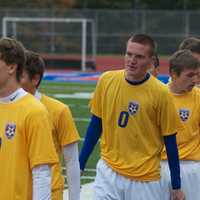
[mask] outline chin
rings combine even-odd
[[[194,86],[192,86],[188,88],[187,91],[191,91],[192,90]]]
[[[127,70],[127,74],[130,76],[137,76],[138,74],[136,71],[132,70]]]

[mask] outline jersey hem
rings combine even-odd
[[[36,162],[35,162],[31,165],[31,169],[32,169],[37,166],[40,165],[46,165],[44,164],[51,165],[59,163],[58,162],[58,160],[54,159],[50,160],[44,160]]]
[[[73,143],[78,142],[80,141],[80,137],[78,137],[74,139],[69,141],[63,142],[62,142],[61,146],[63,147],[67,145],[69,145]]]
[[[134,176],[127,174],[123,173],[119,170],[114,168],[109,164],[105,158],[100,158],[105,161],[108,166],[114,171],[120,175],[132,180],[137,181],[148,182],[152,181],[156,181],[160,180],[160,176],[156,176],[151,178],[146,177],[146,175],[141,176]],[[145,176],[145,178],[143,177]]]

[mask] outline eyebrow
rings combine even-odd
[[[187,75],[185,76],[193,76],[199,73],[197,72],[189,72],[185,74]]]
[[[125,54],[138,56],[145,57],[145,55],[137,53],[132,53],[128,51],[125,52],[127,53]]]

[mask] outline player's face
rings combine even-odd
[[[196,83],[199,88],[200,86],[200,68],[199,68],[197,76],[197,82]]]
[[[9,86],[9,82],[13,80],[16,80],[16,65],[12,64],[6,64],[6,62],[2,59],[0,57],[0,90],[5,92],[5,89],[11,89],[7,86]]]
[[[0,82],[0,86],[4,86],[3,85],[6,80],[7,78],[8,80],[8,73],[9,75],[8,70],[9,69],[6,63],[1,59],[0,60],[0,77],[1,75]]]
[[[142,80],[149,69],[149,65],[150,67],[152,64],[152,57],[150,54],[150,47],[146,45],[141,44],[129,41],[128,40],[127,47],[125,57],[125,66],[126,78],[131,81],[137,80],[136,81]]]
[[[193,52],[192,55],[197,59],[200,61],[200,54]]]
[[[20,80],[20,83],[23,89],[28,92],[34,95],[36,90],[35,82],[34,79],[31,80],[26,70],[24,70],[22,76]]]
[[[190,69],[185,69],[185,70],[181,72],[180,76],[175,76],[174,78],[174,82],[179,89],[180,91],[185,92],[191,91],[194,86],[196,85],[199,69],[194,69],[196,70]]]
[[[198,71],[197,84],[199,87],[200,85],[200,68]],[[193,53],[193,56],[198,59],[199,63],[200,61],[200,54],[198,53]]]

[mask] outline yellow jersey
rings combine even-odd
[[[200,92],[199,88],[194,87],[191,91],[184,94],[173,94],[172,92],[174,102],[178,113],[181,120],[184,125],[184,130],[178,132],[176,138],[177,136],[177,142],[179,153],[179,158],[182,160],[195,160],[200,161]],[[166,159],[167,158],[166,153],[164,148],[162,155],[162,159]]]
[[[61,161],[62,161],[61,157],[62,149],[63,146],[76,142],[80,139],[79,135],[74,122],[73,119],[72,115],[68,106],[59,101],[47,96],[43,94],[42,95],[40,101],[47,109],[49,113],[50,117],[50,121],[52,122],[53,128],[52,133],[55,146],[57,154],[60,159],[60,162],[53,165],[52,170],[52,176],[53,174],[52,181],[52,190],[63,189],[64,189],[64,178],[62,175]]]
[[[48,118],[48,113],[44,106],[39,102],[30,94],[27,94],[23,97],[22,97],[14,102],[6,103],[0,103],[0,135],[1,139],[0,156],[0,200],[32,200],[32,168],[38,165],[45,164],[53,164],[59,161],[56,154],[53,142],[50,125]]]
[[[133,180],[148,181],[158,180],[160,177],[160,169],[161,151],[163,147],[163,136],[171,135],[177,132],[177,128],[178,117],[170,94],[167,87],[153,76],[143,83],[138,85],[132,85],[125,80],[125,71],[123,70],[105,72],[100,78],[98,83],[92,100],[91,101],[91,112],[102,119],[102,123],[101,150],[101,156],[112,169],[118,173]]]

